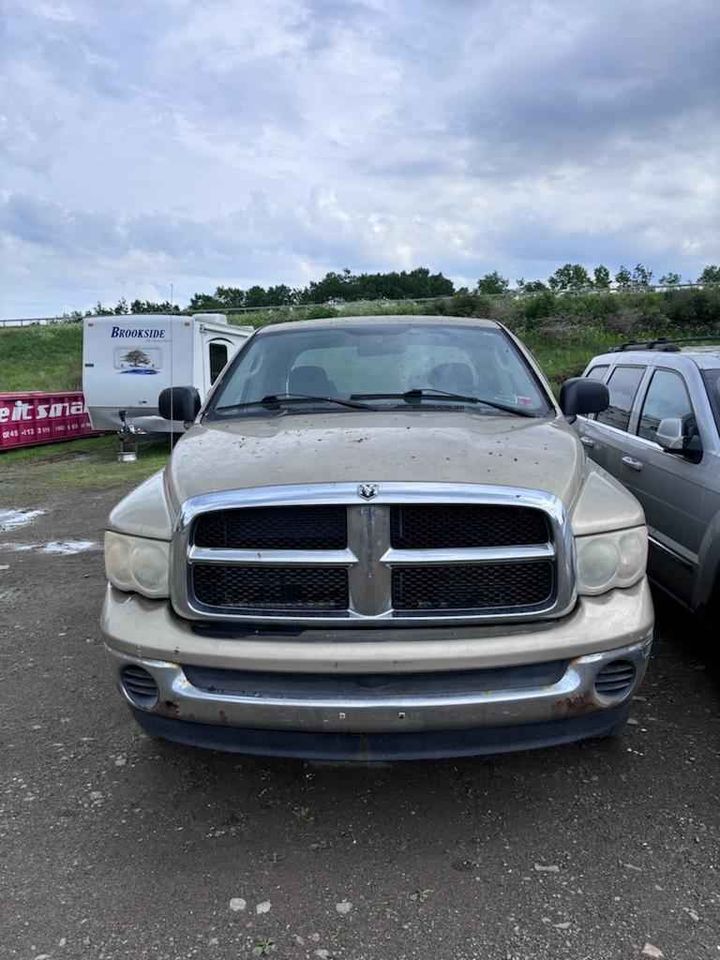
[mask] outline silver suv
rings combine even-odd
[[[720,367],[720,345],[704,346],[698,338],[688,341],[659,340],[624,345],[613,352],[594,357],[583,376],[608,384],[610,407],[599,413],[577,418],[576,426],[588,454],[632,491],[644,507],[650,540],[649,575],[658,585],[696,613],[707,614],[717,595],[720,573]]]

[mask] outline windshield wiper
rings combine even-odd
[[[518,407],[483,398],[449,392],[433,388],[414,388],[401,393],[353,394],[350,399],[365,399],[369,400],[382,399],[401,399],[409,403],[426,399],[447,399],[469,404],[482,404],[501,411],[521,416],[535,418],[536,414]]]
[[[331,403],[355,409],[369,410],[373,408],[368,404],[352,400],[329,396],[320,396],[292,393],[268,394],[261,399],[216,407],[210,412],[219,413],[234,410],[240,410],[260,406],[270,409],[278,408],[285,404],[297,402],[318,401]]]

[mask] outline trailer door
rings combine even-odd
[[[205,342],[204,361],[204,394],[208,392],[217,379],[235,350],[235,344],[227,338],[221,337],[215,337]]]

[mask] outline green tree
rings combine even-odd
[[[208,294],[199,293],[195,293],[189,301],[188,309],[193,312],[200,312],[216,310],[222,307],[222,304],[217,301],[214,297]]]
[[[574,291],[586,289],[592,286],[592,282],[586,269],[580,264],[573,264],[567,263],[556,270],[548,279],[548,283],[550,287],[554,292],[565,291],[569,290]]]
[[[519,292],[531,294],[532,293],[540,293],[548,290],[547,286],[543,281],[537,280],[527,281],[523,278],[518,278],[516,281],[516,287]]]
[[[281,284],[267,288],[266,299],[268,305],[275,306],[291,304],[294,300],[295,292],[291,288],[284,284]]]
[[[171,304],[169,301],[157,302],[136,299],[130,303],[130,314],[156,314],[179,313],[181,308],[176,304]]]
[[[601,264],[594,268],[593,275],[593,284],[596,289],[601,290],[606,290],[610,288],[611,282],[611,275],[609,269],[605,266]]]
[[[660,277],[659,283],[664,286],[678,286],[681,282],[681,275],[675,272],[669,272]]]
[[[633,278],[629,269],[622,264],[614,279],[618,289],[625,290],[631,287]]]
[[[502,294],[506,293],[509,287],[509,280],[501,276],[497,270],[486,274],[478,280],[476,288],[476,293],[488,295]]]
[[[697,283],[710,284],[720,283],[720,266],[716,265],[706,265],[698,278]]]
[[[115,311],[114,308],[110,308],[104,307],[102,303],[98,301],[95,306],[95,308],[91,310],[86,312],[86,316],[109,316],[114,315]]]
[[[251,287],[245,292],[244,305],[248,307],[262,307],[267,305],[267,295],[265,289],[258,285],[256,285]]]
[[[653,275],[653,271],[645,267],[642,263],[638,263],[633,270],[632,275],[632,286],[636,288],[640,288],[647,289],[651,284]]]
[[[244,291],[236,287],[217,287],[215,293],[214,298],[216,302],[227,308],[241,307],[246,305],[245,300],[246,295]]]

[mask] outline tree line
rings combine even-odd
[[[412,300],[470,294],[485,295],[580,292],[643,291],[657,285],[671,288],[680,286],[683,280],[680,274],[668,271],[655,282],[653,271],[640,262],[632,268],[621,266],[614,274],[602,263],[591,270],[580,264],[567,263],[557,269],[544,281],[519,278],[513,283],[497,271],[490,272],[479,278],[474,288],[458,287],[441,273],[432,273],[426,268],[417,268],[410,271],[354,274],[348,267],[341,272],[329,272],[320,280],[311,282],[303,288],[292,288],[284,284],[265,287],[256,284],[247,289],[229,286],[218,286],[213,293],[195,293],[184,309],[192,312],[221,311],[243,308],[252,309],[313,304],[335,304],[367,300]],[[158,302],[136,299],[129,303],[122,297],[113,308],[98,302],[93,310],[69,314],[75,319],[93,315],[114,315],[160,313],[180,313],[183,308],[168,301]],[[705,285],[720,284],[720,265],[706,265],[694,282]]]

